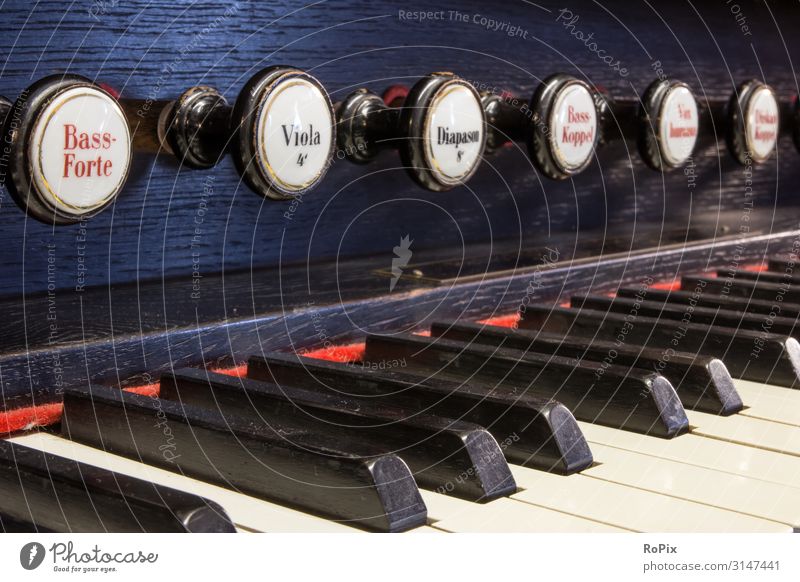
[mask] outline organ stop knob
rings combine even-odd
[[[474,174],[482,158],[486,135],[484,114],[479,94],[468,82],[450,73],[433,73],[418,81],[411,89],[400,107],[387,106],[379,96],[365,89],[360,89],[349,96],[339,106],[339,145],[349,160],[360,163],[371,161],[382,149],[395,148],[399,150],[402,162],[413,179],[424,188],[434,191],[446,191],[464,183]]]
[[[88,79],[77,75],[55,75],[43,78],[28,88],[8,110],[3,129],[3,155],[0,161],[0,173],[9,192],[15,200],[30,216],[49,224],[69,224],[93,216],[111,204],[121,191],[128,176],[131,158],[131,139],[126,116],[115,99],[106,91]]]
[[[490,150],[508,142],[525,140],[530,157],[537,169],[551,179],[566,179],[583,171],[591,163],[599,137],[599,123],[594,91],[583,81],[565,74],[556,74],[544,80],[535,91],[528,107],[516,107],[498,95],[484,95],[484,105],[492,135],[489,142]]]
[[[742,165],[748,165],[752,162],[758,164],[766,162],[775,151],[780,129],[780,109],[776,94],[772,88],[758,80],[751,80],[740,85],[730,99],[728,106],[728,121],[727,144],[734,158]]]
[[[697,142],[699,130],[699,112],[696,100],[688,85],[680,81],[656,80],[645,91],[639,113],[639,126],[638,145],[641,156],[650,168],[661,171],[680,167],[687,163],[693,154]]]
[[[234,135],[231,145],[237,169],[251,188],[272,198],[282,199],[295,197],[311,189],[322,180],[330,164],[335,144],[335,117],[333,107],[326,91],[314,77],[300,70],[287,67],[272,67],[257,74],[246,84],[234,105],[231,122]]]

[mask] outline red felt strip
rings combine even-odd
[[[347,345],[328,347],[302,354],[303,356],[330,361],[347,363],[359,361],[363,358],[365,347],[365,343],[356,343]]]
[[[158,397],[160,390],[160,383],[154,383],[146,385],[130,387],[124,389],[125,391],[145,396]]]
[[[226,375],[238,377],[242,377],[246,376],[247,372],[247,364],[243,364],[237,367],[226,369],[216,369],[212,370],[213,372]]]
[[[743,267],[743,270],[754,272],[762,272],[768,270],[768,264],[762,263],[763,264],[748,265]]]
[[[32,429],[36,427],[49,425],[56,423],[60,420],[63,406],[59,403],[57,403],[13,410],[0,414],[0,434],[7,434],[19,431]]]
[[[670,282],[659,282],[652,285],[651,288],[661,290],[680,290],[681,286],[681,282],[680,279],[676,279]]]
[[[50,404],[20,408],[0,413],[0,436],[28,430],[39,427],[57,424],[61,418],[63,407],[61,403]],[[158,397],[160,385],[156,383],[130,387],[123,390],[145,396]],[[247,368],[246,364],[232,369],[215,369],[214,372],[235,376],[246,376]]]
[[[478,323],[484,323],[488,325],[511,328],[517,328],[520,317],[518,312],[514,314],[489,318],[484,320],[478,321]]]

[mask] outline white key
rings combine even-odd
[[[526,489],[511,498],[589,519],[639,532],[763,532],[790,533],[793,529],[787,525],[697,503],[581,475],[563,476],[512,465],[512,471],[519,486]]]
[[[261,532],[357,532],[361,530],[316,516],[265,501],[128,459],[114,455],[46,433],[33,433],[7,439],[16,443],[88,464],[205,497],[218,503],[224,508],[237,526],[244,529]]]
[[[800,428],[770,421],[738,415],[724,417],[693,411],[687,411],[692,433],[703,436],[741,444],[791,455],[800,456]]]
[[[734,383],[746,407],[740,414],[747,416],[788,424],[795,426],[800,426],[800,390],[797,390],[744,380],[734,379]]]
[[[672,439],[664,439],[587,423],[579,421],[579,425],[591,447],[593,443],[603,444],[660,458],[669,459],[692,465],[711,468],[722,471],[795,487],[800,486],[800,458],[779,453],[690,434],[686,434]]]
[[[624,530],[578,517],[517,501],[507,498],[500,498],[484,504],[471,502],[423,490],[422,495],[428,509],[432,527],[448,532],[513,533],[581,532],[620,532]]]
[[[591,449],[598,464],[582,472],[582,475],[614,482],[634,487],[787,524],[800,530],[800,489],[714,470],[596,444],[591,444]]]

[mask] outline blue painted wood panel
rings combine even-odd
[[[727,97],[736,83],[751,77],[763,78],[789,100],[798,90],[792,64],[800,61],[799,12],[787,4],[738,1],[738,13],[722,2],[571,2],[567,16],[562,3],[510,1],[408,2],[329,1],[310,4],[286,1],[257,2],[123,1],[70,2],[62,0],[31,2],[14,0],[0,4],[0,93],[12,99],[35,79],[51,73],[74,72],[111,85],[130,98],[168,99],[195,84],[215,85],[232,101],[247,78],[262,67],[281,63],[306,68],[321,79],[336,101],[362,85],[378,91],[393,83],[409,84],[429,71],[452,70],[481,86],[529,95],[542,78],[558,70],[578,75],[622,98],[636,97],[656,77],[656,69],[690,83],[701,98]],[[465,245],[504,240],[526,246],[545,244],[552,234],[614,232],[633,241],[638,231],[697,229],[708,237],[738,229],[747,203],[754,201],[753,223],[767,230],[794,224],[798,158],[789,138],[782,141],[778,158],[748,175],[713,144],[697,154],[692,177],[680,171],[664,177],[645,168],[632,144],[616,144],[603,151],[589,171],[569,182],[553,183],[535,173],[522,148],[510,147],[489,158],[469,185],[444,194],[422,191],[407,178],[396,155],[388,152],[367,167],[336,161],[322,186],[294,205],[261,199],[241,184],[230,159],[207,172],[181,168],[166,156],[137,156],[130,182],[112,209],[82,225],[54,228],[27,219],[5,192],[0,203],[0,264],[3,270],[1,295],[74,288],[76,284],[107,285],[146,279],[172,278],[330,258],[380,254],[388,263],[399,238],[409,234],[417,250],[451,248],[457,258]],[[441,11],[439,18],[419,22],[414,11]],[[744,191],[752,178],[752,198]]]

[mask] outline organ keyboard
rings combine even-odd
[[[684,351],[667,343],[647,343],[660,324],[682,310],[703,337],[779,341],[781,337],[768,332],[755,337],[739,323],[766,316],[746,316],[748,297],[734,297],[709,320],[702,309],[670,302],[671,293],[657,290],[659,312],[645,288],[634,301],[605,296],[573,298],[573,307],[548,314],[527,310],[518,322],[437,322],[423,335],[368,335],[364,344],[297,355],[253,354],[244,368],[217,371],[190,369],[165,373],[147,395],[98,386],[66,389],[60,430],[41,429],[14,435],[4,441],[0,517],[8,531],[167,530],[171,527],[146,500],[154,496],[169,508],[194,502],[182,527],[189,531],[224,530],[228,521],[241,531],[398,531],[421,532],[505,531],[791,532],[800,529],[800,393],[795,389],[800,367],[779,368],[785,354],[764,352],[759,381],[747,380],[747,354],[736,344],[717,344],[707,353],[700,341]],[[623,341],[574,324],[587,310],[609,319],[615,312],[632,313]],[[31,471],[54,476],[61,464],[71,468],[42,499],[32,495],[34,484],[19,479],[29,457]],[[80,490],[93,473],[103,473],[102,505],[68,493],[67,484]],[[752,289],[769,290],[777,272],[753,271]],[[709,303],[720,297],[718,285],[707,285],[701,295]],[[571,316],[563,326],[548,323],[562,312]],[[697,278],[689,276],[681,286],[693,286]],[[626,350],[626,341],[645,350]],[[78,519],[81,511],[95,517]]]

